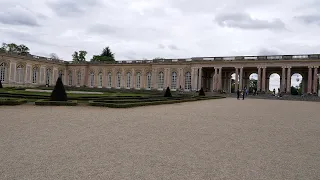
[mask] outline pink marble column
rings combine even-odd
[[[257,87],[257,91],[261,91],[261,67],[258,67],[258,78]]]
[[[286,73],[285,75],[286,71],[286,67],[282,67],[282,71],[281,84],[281,92],[284,92],[285,88],[285,87],[286,82],[285,84],[286,77]]]
[[[312,67],[309,67],[308,70],[308,86],[307,93],[310,94],[312,93]]]
[[[317,76],[318,72],[318,67],[314,67],[313,83],[313,93],[317,93],[318,78],[318,74]]]
[[[291,67],[288,67],[287,72],[287,86],[286,87],[287,93],[291,93]]]
[[[262,70],[262,92],[266,92],[266,67],[263,67]]]
[[[222,69],[220,66],[219,71],[219,72],[218,79],[219,77],[218,84],[218,90],[222,90]]]
[[[235,68],[235,91],[239,90],[238,89],[238,74],[239,76],[238,72],[239,74],[239,69],[237,68]]]

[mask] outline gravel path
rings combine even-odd
[[[312,102],[278,101],[268,100],[248,99],[243,101],[228,98],[216,100],[211,100],[178,104],[141,107],[130,109],[111,109],[85,106],[77,107],[42,107],[30,105],[0,107],[0,179],[35,180],[72,179],[102,179],[137,180],[170,179],[175,180],[220,179],[231,180],[235,179],[250,180],[268,179],[273,180],[313,180],[320,179],[320,103]]]

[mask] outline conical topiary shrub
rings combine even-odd
[[[64,86],[62,82],[61,78],[60,76],[57,80],[56,84],[53,91],[52,91],[50,99],[52,101],[67,101],[67,96]]]
[[[205,96],[205,93],[202,87],[199,92],[199,96]]]
[[[165,92],[164,97],[172,97],[172,95],[169,87],[168,86]]]
[[[3,88],[1,80],[0,81],[0,88]]]

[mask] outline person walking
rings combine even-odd
[[[246,93],[244,92],[246,92],[244,88],[242,95],[242,99],[244,100],[245,96]]]
[[[241,90],[237,89],[237,97],[238,101],[240,97],[240,91]]]

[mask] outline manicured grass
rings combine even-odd
[[[26,99],[12,98],[2,98],[1,96],[0,101],[0,105],[18,105],[26,103],[27,101]]]
[[[79,103],[75,100],[63,101],[57,101],[41,100],[37,100],[36,102],[35,100],[35,105],[46,106],[75,106]]]

